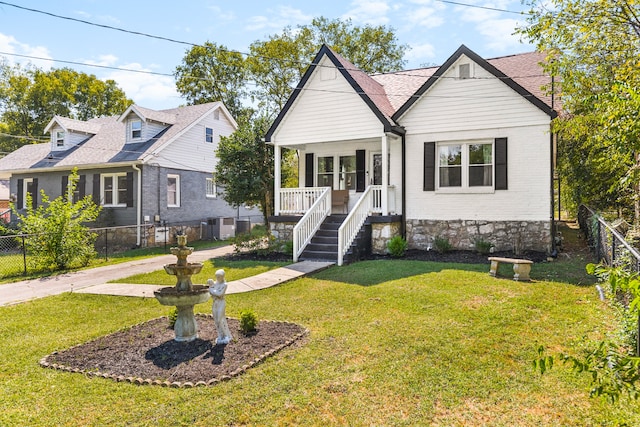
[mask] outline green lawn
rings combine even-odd
[[[252,276],[283,266],[291,264],[291,262],[278,262],[226,261],[222,259],[212,259],[203,263],[203,267],[201,272],[192,276],[192,283],[206,284],[208,278],[215,278],[215,271],[221,268],[225,270],[225,277],[227,281],[238,280],[243,278]],[[163,269],[152,272],[134,275],[124,278],[110,281],[116,283],[148,284],[167,285],[176,285],[176,276],[168,275]]]
[[[27,267],[27,275],[24,275],[24,260],[22,254],[5,254],[0,256],[0,284],[18,281],[40,277],[66,273],[73,270],[65,270],[52,273],[44,271],[34,271],[28,262]],[[165,251],[165,247],[159,247],[133,249],[110,255],[106,260],[103,254],[99,254],[88,266],[82,268],[74,269],[77,270],[114,264],[166,254],[169,254],[169,246]],[[198,250],[223,246],[230,243],[226,241],[194,241],[187,244]]]
[[[261,319],[285,320],[305,325],[311,332],[301,343],[286,349],[234,379],[209,388],[175,389],[137,385],[40,368],[37,361],[56,349],[63,349],[168,313],[169,309],[150,299],[66,294],[0,309],[0,426],[35,426],[120,425],[143,426],[300,425],[337,426],[573,426],[616,425],[623,419],[630,425],[640,425],[639,403],[624,401],[615,407],[588,397],[588,381],[560,365],[542,377],[531,367],[539,343],[554,351],[578,352],[583,337],[598,338],[614,323],[614,314],[599,300],[593,287],[568,284],[560,263],[545,265],[537,273],[559,276],[561,280],[521,283],[489,277],[487,265],[445,264],[396,260],[362,262],[328,270],[262,291],[227,296],[227,315],[238,318],[240,310],[252,308]],[[196,306],[198,312],[210,312],[210,303]]]

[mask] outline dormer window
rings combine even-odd
[[[56,131],[55,134],[55,146],[59,148],[64,147],[65,139],[65,132],[63,131]]]
[[[140,120],[132,120],[131,123],[131,140],[143,138],[142,137],[142,121]]]

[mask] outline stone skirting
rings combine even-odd
[[[302,218],[299,216],[274,216],[269,218],[269,225],[271,234],[278,242],[282,242],[293,241],[293,230],[297,222]]]
[[[394,215],[392,216],[375,216],[369,217],[368,221],[371,225],[371,252],[374,254],[388,254],[387,244],[393,237],[401,235],[401,229],[402,217],[398,215]]]
[[[517,253],[527,250],[550,253],[551,245],[551,225],[549,221],[493,221],[471,220],[452,220],[448,221],[428,220],[417,220],[407,220],[406,227],[407,242],[410,249],[432,249],[436,238],[446,238],[454,249],[463,250],[474,250],[475,242],[480,239],[493,244],[495,251],[513,251]]]

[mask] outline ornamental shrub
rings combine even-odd
[[[408,245],[406,240],[400,236],[394,236],[387,244],[387,248],[391,256],[395,258],[399,258],[404,256]]]
[[[79,179],[75,168],[69,178],[67,193],[52,200],[41,190],[42,203],[34,209],[32,205],[32,197],[31,193],[26,193],[26,214],[19,213],[13,204],[12,208],[19,220],[18,225],[20,232],[27,235],[25,242],[27,251],[36,269],[55,270],[62,270],[79,266],[85,266],[97,255],[94,246],[97,235],[90,232],[86,224],[96,220],[101,208],[93,202],[91,194],[75,202],[71,199]]]
[[[244,310],[240,312],[240,327],[242,332],[247,335],[255,331],[258,321],[256,314],[253,310]]]

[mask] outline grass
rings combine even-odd
[[[202,284],[206,283],[207,279],[215,277],[215,271],[221,268],[225,270],[225,277],[227,281],[237,280],[259,274],[281,266],[289,265],[291,262],[266,262],[244,261],[226,261],[222,259],[211,259],[203,263],[201,272],[192,276],[192,282]],[[111,281],[113,283],[150,284],[165,285],[175,285],[177,277],[169,275],[163,270],[158,270],[153,272],[134,275],[124,278]]]
[[[227,296],[227,315],[237,318],[242,310],[253,309],[260,319],[285,320],[305,325],[311,332],[302,344],[288,348],[232,380],[210,388],[180,389],[140,386],[40,368],[37,360],[50,353],[168,313],[168,308],[148,299],[75,294],[65,294],[0,309],[0,425],[59,426],[95,425],[168,426],[254,425],[447,426],[570,426],[640,424],[637,401],[612,406],[588,396],[588,380],[560,366],[541,377],[531,366],[539,343],[555,351],[579,352],[583,338],[599,339],[615,321],[613,312],[598,299],[593,286],[575,286],[565,276],[565,261],[546,265],[535,274],[557,276],[559,280],[541,280],[526,284],[489,277],[486,266],[395,260],[363,262],[325,270],[317,274],[261,291]],[[211,304],[201,304],[195,311],[209,312]]]
[[[168,244],[166,251],[164,247],[141,248],[128,250],[120,253],[112,254],[106,259],[100,254],[85,267],[58,271],[53,273],[45,271],[32,271],[27,264],[27,275],[23,275],[24,269],[23,254],[0,255],[0,284],[66,273],[73,271],[121,263],[170,253]],[[197,250],[212,248],[222,246],[229,243],[226,241],[194,241],[187,244]]]

